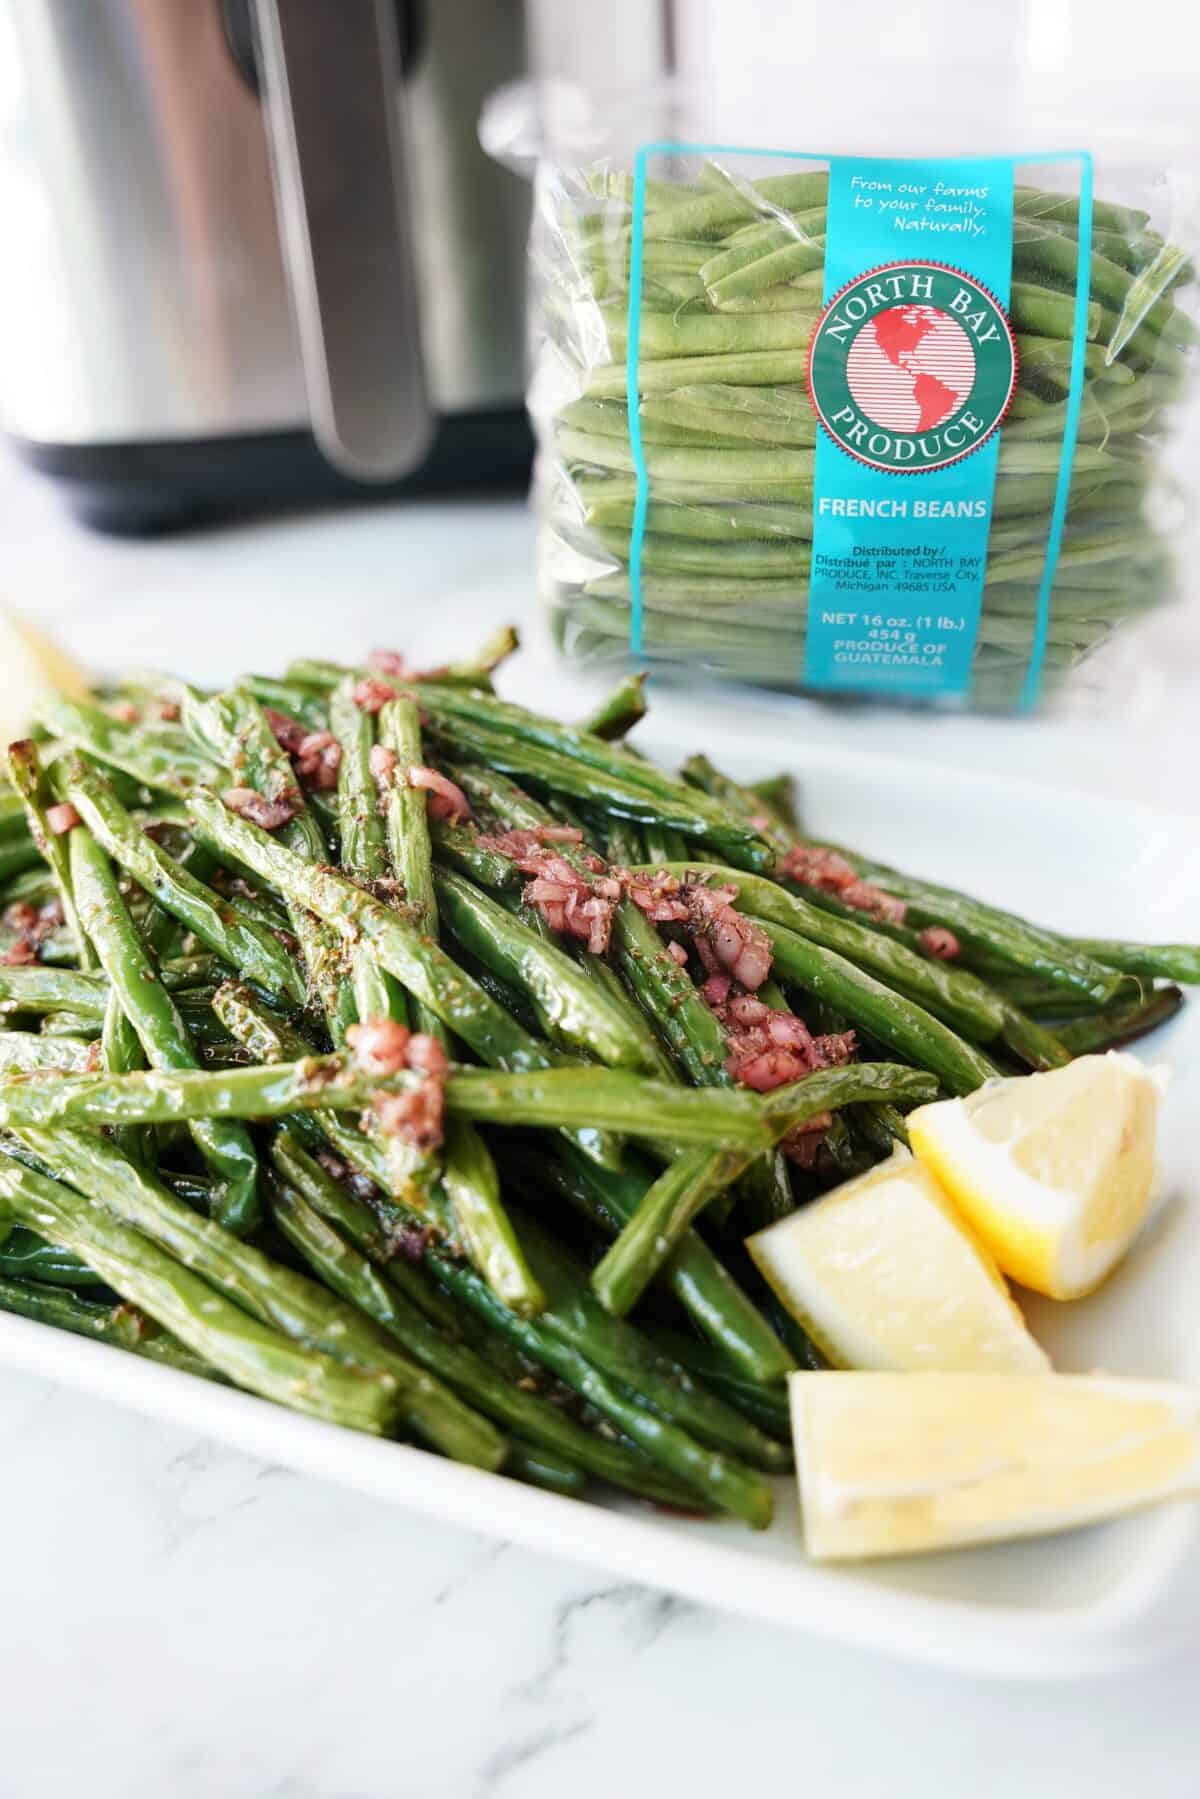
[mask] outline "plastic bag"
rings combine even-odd
[[[1116,155],[1069,151],[916,156],[891,128],[869,158],[841,143],[836,154],[709,146],[670,98],[596,112],[571,93],[570,127],[540,147],[531,249],[533,312],[529,405],[538,435],[539,586],[564,651],[587,661],[631,658],[777,686],[1002,709],[1028,707],[1059,689],[1113,637],[1175,591],[1175,545],[1186,510],[1169,466],[1196,345],[1191,172]],[[484,142],[520,159],[512,95],[502,119],[493,111]]]

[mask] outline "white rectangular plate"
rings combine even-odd
[[[1181,1505],[1041,1542],[848,1569],[811,1565],[802,1550],[794,1487],[780,1482],[777,1523],[760,1537],[733,1523],[693,1522],[626,1505],[581,1503],[311,1421],[259,1400],[0,1313],[0,1359],[213,1436],[252,1454],[436,1516],[759,1618],[961,1670],[1030,1676],[1113,1669],[1200,1642],[1200,1508]],[[1022,783],[805,746],[799,775],[810,830],[994,900],[1055,927],[1090,934],[1190,940],[1200,918],[1200,849],[1194,822]],[[1062,1369],[1200,1380],[1200,1214],[1190,1194],[1200,1081],[1200,1000],[1144,1048],[1175,1071],[1165,1121],[1163,1198],[1134,1253],[1100,1294],[1075,1306],[1029,1305],[1031,1324]],[[706,721],[705,746],[734,772],[765,773],[784,757],[779,745],[730,740]],[[696,745],[649,740],[668,761]]]

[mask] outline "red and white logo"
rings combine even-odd
[[[972,342],[961,324],[940,308],[927,304],[895,305],[875,314],[855,338],[846,361],[846,379],[855,403],[869,420],[891,431],[926,432],[948,422],[965,404],[975,380],[976,358]]]

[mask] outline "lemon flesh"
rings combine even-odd
[[[1130,1055],[1084,1056],[1063,1069],[990,1083],[964,1099],[940,1102],[915,1110],[908,1119],[909,1137],[917,1157],[929,1168],[1005,1273],[1032,1289],[1058,1299],[1075,1298],[1098,1287],[1125,1252],[1144,1219],[1152,1196],[1161,1082]]]
[[[816,1559],[851,1559],[920,1553],[958,1546],[1055,1532],[1111,1518],[1158,1501],[1200,1492],[1200,1391],[1180,1385],[1103,1376],[803,1373],[789,1377],[793,1429],[807,1551]]]
[[[971,1236],[926,1169],[901,1150],[886,1162],[747,1240],[749,1251],[768,1282],[824,1354],[836,1366],[878,1370],[982,1370],[1036,1372],[1049,1367],[1045,1353],[1032,1338],[991,1257]]]
[[[89,676],[65,651],[29,622],[0,608],[0,747],[27,735],[37,703],[49,694],[58,693],[72,699],[85,699],[89,690]]]

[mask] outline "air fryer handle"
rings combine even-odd
[[[402,477],[422,463],[434,430],[424,384],[409,210],[404,173],[403,95],[394,0],[255,0],[260,72],[281,232],[301,347],[313,432],[325,456],[340,471],[359,480],[386,481]]]

